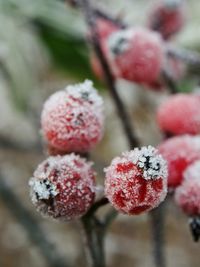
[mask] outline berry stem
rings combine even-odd
[[[131,148],[137,147],[139,144],[138,140],[134,132],[130,123],[130,121],[131,121],[123,103],[116,89],[115,85],[115,81],[111,71],[108,63],[104,55],[99,41],[98,34],[96,28],[95,21],[95,17],[93,13],[93,9],[91,8],[89,0],[81,0],[81,6],[83,11],[85,15],[86,21],[90,29],[91,33],[92,45],[95,52],[98,57],[100,63],[104,72],[105,79],[107,86],[108,89],[111,95],[117,110],[118,115],[121,120],[127,139]]]
[[[111,22],[120,28],[122,28],[122,29],[127,27],[127,25],[120,20],[121,19],[115,18],[113,17],[108,14],[104,11],[98,8],[93,7],[95,8],[93,8],[93,13],[95,17],[100,18],[101,18],[105,19]],[[68,4],[69,4],[73,7],[80,7],[81,5],[81,0],[67,0]]]
[[[179,59],[185,62],[189,65],[194,67],[195,68],[200,69],[200,53],[196,52],[197,51],[192,51],[185,49],[168,45],[167,48],[167,53],[170,57]]]
[[[86,246],[86,252],[88,257],[88,261],[91,267],[106,267],[105,262],[104,241],[104,235],[105,229],[103,225],[93,216],[84,216],[81,221],[82,221],[83,228],[84,232]]]
[[[178,93],[179,90],[178,89],[176,85],[176,82],[172,79],[170,74],[167,70],[163,70],[162,73],[162,78],[165,83],[169,89],[171,93],[171,94],[175,94]]]
[[[49,267],[65,267],[69,266],[65,260],[59,253],[51,243],[46,239],[46,235],[45,234],[42,230],[37,221],[21,203],[18,198],[12,190],[6,183],[3,178],[1,174],[0,175],[0,195],[1,199],[4,203],[8,210],[12,212],[12,214],[15,218],[22,226],[23,228],[26,232],[28,237],[38,248],[45,259]]]
[[[164,232],[165,226],[164,224],[165,220],[165,216],[164,216],[166,204],[165,202],[158,207],[149,212],[149,215],[151,223],[151,230],[152,236],[153,250],[155,265],[155,267],[166,267],[166,263],[164,249],[165,242],[164,237]]]

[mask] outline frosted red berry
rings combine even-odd
[[[148,27],[153,30],[157,31],[161,33],[164,39],[168,39],[172,36],[177,33],[181,30],[185,23],[186,18],[186,14],[185,1],[181,0],[161,0],[154,3],[148,17]]]
[[[49,145],[57,150],[63,151],[67,153],[74,152],[86,152],[93,148],[101,139],[103,134],[103,126],[104,122],[103,109],[103,101],[94,88],[92,82],[86,80],[84,83],[71,86],[67,86],[65,90],[59,91],[48,98],[44,105],[41,117],[42,132],[45,139]]]
[[[160,153],[167,162],[169,175],[168,176],[168,183],[169,187],[174,188],[181,184],[181,183],[183,179],[183,174],[186,168],[197,159],[200,159],[200,137],[195,136],[195,137],[188,135],[182,135],[184,136],[179,136],[171,138],[161,143],[158,148],[159,153]]]
[[[148,211],[158,206],[164,199],[167,193],[167,169],[165,160],[158,154],[156,149],[150,146],[139,149],[137,148],[131,151],[122,153],[122,157],[117,157],[113,159],[110,166],[105,169],[106,176],[105,183],[105,194],[113,206],[120,212],[131,215],[135,214],[139,214],[143,212]]]
[[[177,204],[187,215],[194,216],[200,215],[200,161],[196,161],[188,167],[184,173],[184,179],[181,185],[176,189],[175,194],[175,200]]]
[[[197,95],[181,94],[177,94],[170,97],[163,103],[160,106],[157,113],[157,118],[158,124],[162,131],[173,134],[177,135],[182,134],[200,134],[200,99]]]
[[[68,154],[70,155],[50,157],[39,165],[29,183],[31,191],[31,196],[33,204],[36,206],[37,210],[44,215],[59,219],[70,220],[79,218],[85,214],[94,202],[95,195],[94,191],[95,179],[95,174],[91,167],[92,164],[84,159],[74,154]]]
[[[157,33],[141,28],[134,28],[130,29],[118,31],[110,35],[108,39],[109,45],[109,58],[112,66],[115,68],[114,71],[118,77],[134,82],[146,84],[152,83],[158,80],[162,68],[164,56],[163,45],[162,41],[160,37]]]

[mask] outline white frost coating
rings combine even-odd
[[[98,94],[97,90],[93,87],[93,82],[89,80],[86,80],[82,83],[77,84],[73,85],[70,85],[65,88],[65,90],[68,94],[68,95],[73,97],[75,99],[82,99],[92,103],[95,107],[96,108],[103,108],[103,101],[102,97]]]
[[[118,54],[118,53],[120,54],[129,49],[130,44],[129,40],[130,41],[133,36],[134,32],[133,29],[129,29],[127,30],[120,30],[116,32],[115,32],[109,36],[108,41],[108,45],[110,49],[111,53],[116,54],[114,53]]]
[[[185,180],[194,179],[198,180],[199,179],[200,181],[200,160],[198,160],[196,161],[187,168],[184,173],[184,178]]]
[[[150,146],[146,147],[142,147],[141,149],[136,148],[133,150],[129,152],[125,152],[122,154],[126,159],[126,157],[139,167],[143,172],[144,179],[148,180],[151,179],[156,179],[161,177],[165,179],[166,179],[168,174],[167,167],[167,163],[154,147]]]
[[[56,196],[58,193],[58,192],[55,185],[53,185],[50,181],[45,179],[43,180],[39,180],[33,177],[32,177],[29,183],[29,187],[30,186],[32,190],[37,196],[38,199],[49,199],[51,195],[52,196]],[[35,198],[36,197],[34,197],[33,202]]]

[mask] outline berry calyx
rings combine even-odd
[[[200,137],[195,136],[195,137],[188,135],[182,135],[184,136],[179,136],[170,138],[167,140],[163,142],[158,146],[158,150],[159,152],[167,162],[169,175],[168,176],[168,186],[172,188],[176,188],[179,184],[180,185],[183,179],[183,174],[186,169],[190,164],[199,159],[200,159]]]
[[[141,28],[131,28],[133,29],[122,30],[112,33],[108,39],[109,53],[110,53],[109,58],[112,67],[114,65],[114,72],[118,77],[134,82],[146,84],[152,83],[158,80],[162,68],[164,57],[163,44],[161,38],[157,33]]]
[[[110,166],[105,169],[106,178],[105,181],[105,194],[113,206],[119,211],[128,215],[139,214],[143,212],[148,211],[158,206],[164,199],[167,193],[167,169],[165,160],[158,154],[156,149],[150,146],[139,149],[137,148],[131,151],[122,153],[121,157],[117,157],[113,159]]]
[[[86,80],[84,83],[71,86],[67,86],[64,90],[55,93],[47,99],[44,105],[41,117],[42,132],[45,139],[49,145],[57,150],[64,151],[65,153],[76,152],[82,153],[87,152],[91,149],[101,140],[103,133],[104,116],[103,115],[103,101],[93,86],[91,81]]]
[[[33,203],[41,214],[51,217],[66,220],[71,220],[79,218],[85,214],[94,202],[95,195],[94,191],[95,181],[95,173],[91,167],[92,163],[85,160],[79,156],[74,154],[70,154],[65,156],[60,156],[50,157],[39,165],[33,175],[29,183],[31,191],[31,197]]]
[[[162,104],[160,106],[157,113],[157,118],[158,124],[163,132],[171,133],[175,135],[186,134],[200,134],[200,108],[199,110],[200,103],[200,99],[197,95],[181,94],[177,94],[170,97]]]
[[[148,27],[153,30],[160,32],[164,39],[166,40],[170,38],[175,34],[179,32],[183,27],[185,23],[186,16],[185,12],[186,14],[185,4],[183,0],[161,0],[154,3],[148,17]]]

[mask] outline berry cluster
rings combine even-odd
[[[101,48],[108,62],[113,75],[117,79],[121,78],[132,82],[145,85],[145,87],[156,90],[160,90],[165,86],[162,79],[162,73],[167,70],[173,79],[177,81],[181,79],[185,71],[185,65],[179,60],[171,57],[166,53],[165,49],[167,45],[166,41],[180,31],[184,25],[186,16],[185,13],[186,10],[184,1],[180,0],[160,0],[155,3],[147,16],[147,27],[137,27],[124,28],[124,24],[120,29],[119,25],[111,21],[101,18],[96,19],[96,28]],[[97,77],[102,80],[104,79],[104,73],[99,62],[99,61],[93,52],[91,52],[90,60],[92,69]],[[90,33],[88,35],[90,38]]]
[[[103,133],[104,116],[103,115],[103,100],[98,94],[91,81],[86,80],[84,83],[71,86],[67,86],[64,90],[55,93],[47,99],[44,105],[41,117],[42,132],[49,149],[49,153],[56,156],[51,156],[39,165],[29,183],[31,190],[31,194],[32,202],[41,213],[57,219],[70,220],[79,218],[87,212],[94,202],[95,196],[95,173],[91,167],[92,163],[87,161],[72,152],[87,153],[101,140]]]

